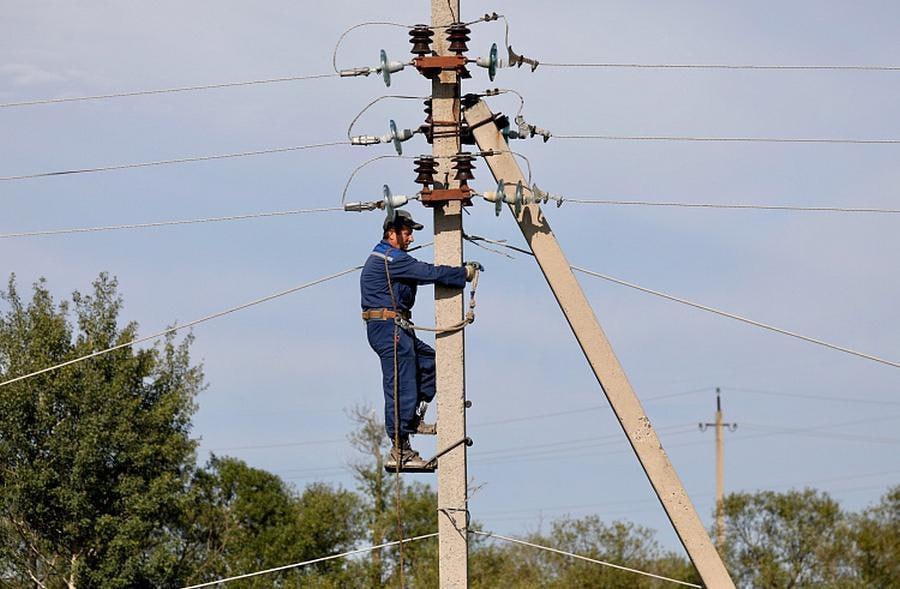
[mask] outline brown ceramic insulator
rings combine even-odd
[[[424,110],[426,117],[423,125],[420,126],[420,130],[425,136],[428,143],[432,143],[434,131],[433,127],[432,106],[432,102],[430,98],[424,101]]]
[[[470,30],[465,24],[457,23],[447,28],[447,39],[450,43],[449,47],[449,51],[458,55],[462,55],[468,51],[467,43],[470,39],[469,35]]]
[[[472,130],[469,125],[463,122],[460,126],[459,131],[460,143],[463,145],[475,145],[476,141]]]
[[[411,53],[420,57],[432,54],[431,46],[432,40],[434,32],[425,25],[417,25],[409,32],[410,40],[412,46]]]
[[[456,170],[455,179],[459,181],[462,187],[467,187],[467,182],[475,177],[472,173],[474,167],[474,161],[475,157],[470,153],[466,152],[462,152],[452,157],[453,165],[453,169]]]
[[[418,174],[414,182],[423,185],[423,190],[434,184],[434,176],[437,172],[437,165],[435,159],[430,156],[423,156],[414,160],[415,166],[414,171]]]

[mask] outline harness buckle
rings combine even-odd
[[[394,318],[394,321],[396,325],[403,329],[410,331],[414,330],[414,325],[407,319],[398,313]]]

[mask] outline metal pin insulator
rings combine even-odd
[[[425,25],[418,24],[409,32],[410,40],[412,44],[411,53],[421,57],[432,53],[431,47],[432,39],[434,32]]]

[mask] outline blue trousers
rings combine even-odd
[[[432,402],[436,392],[435,383],[435,350],[417,338],[414,333],[397,327],[392,320],[368,320],[367,325],[367,336],[370,345],[380,358],[383,376],[383,388],[385,403],[385,423],[387,435],[393,441],[395,431],[394,408],[394,338],[396,333],[397,343],[398,403],[400,427],[399,432],[402,437],[415,432],[415,410],[420,401]]]

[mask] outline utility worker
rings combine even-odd
[[[391,470],[425,471],[433,470],[409,444],[409,435],[416,434],[436,435],[436,425],[422,422],[428,404],[435,397],[435,350],[419,339],[408,325],[418,286],[425,284],[438,284],[454,288],[463,288],[482,267],[476,261],[457,267],[431,264],[417,260],[405,252],[413,240],[413,231],[423,229],[406,210],[397,210],[393,220],[387,218],[383,225],[383,238],[374,248],[364,265],[361,276],[361,296],[362,316],[367,326],[368,343],[380,358],[383,375],[386,432],[392,443],[392,450],[384,467]],[[400,420],[395,423],[395,409]],[[395,408],[395,386],[398,394]],[[395,370],[398,377],[395,384]]]

